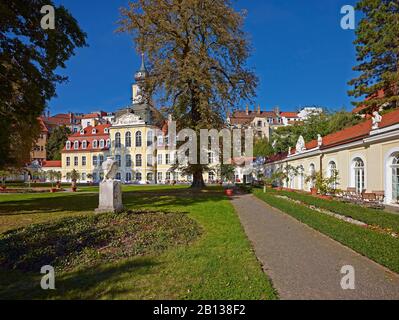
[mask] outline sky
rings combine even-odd
[[[350,111],[352,98],[346,93],[350,88],[346,83],[357,75],[351,70],[356,64],[355,48],[353,44],[355,37],[355,30],[342,30],[340,23],[343,16],[340,12],[343,5],[353,5],[356,0],[236,0],[234,6],[239,10],[243,9],[247,10],[245,29],[251,41],[252,50],[248,65],[256,73],[260,80],[255,101],[264,110],[271,110],[275,105],[286,111],[294,111],[304,106],[319,105],[334,110],[345,108]],[[69,78],[68,82],[57,86],[57,97],[52,99],[49,104],[51,114],[73,111],[84,113],[101,110],[111,112],[129,105],[134,74],[140,65],[140,58],[129,35],[116,33],[120,16],[119,8],[127,6],[128,0],[56,0],[55,3],[64,5],[77,20],[82,29],[87,33],[89,47],[78,49],[75,56],[67,62],[67,68],[59,72]]]

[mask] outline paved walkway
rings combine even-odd
[[[370,260],[292,218],[251,195],[242,195],[234,198],[232,202],[236,209],[247,234],[254,247],[257,256],[263,265],[265,271],[271,279],[275,288],[278,292],[281,299],[286,300],[296,299],[301,300],[328,299],[399,299],[399,276]],[[355,268],[356,276],[356,290],[345,290],[341,289],[341,268],[349,264]]]

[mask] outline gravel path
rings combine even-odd
[[[263,264],[264,270],[269,276],[281,299],[286,300],[311,300],[378,299],[399,299],[399,275],[388,270],[378,264],[314,230],[251,195],[242,195],[235,197],[232,201],[259,260]],[[342,290],[341,285],[341,280],[344,276],[341,272],[341,268],[348,265],[353,266],[355,270],[355,290]]]

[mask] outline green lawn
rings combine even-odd
[[[201,235],[193,242],[188,245],[174,246],[161,253],[150,253],[129,258],[116,259],[111,262],[59,272],[56,276],[56,291],[50,292],[39,289],[40,279],[39,269],[36,273],[19,271],[1,270],[0,277],[0,298],[93,299],[275,299],[276,295],[254,254],[233,208],[224,194],[214,188],[202,193],[195,193],[183,187],[172,188],[168,187],[128,187],[124,194],[124,205],[131,210],[149,210],[157,212],[182,213],[197,223],[201,229]],[[58,194],[10,195],[0,195],[0,233],[43,222],[55,223],[66,217],[81,218],[93,215],[93,210],[98,205],[98,195],[94,193]],[[5,243],[0,236],[0,246]]]
[[[306,204],[331,211],[335,213],[356,219],[371,225],[379,226],[386,229],[390,229],[395,232],[399,233],[399,216],[385,211],[363,207],[353,204],[336,201],[328,201],[306,194],[297,192],[279,191],[272,190],[280,195],[288,197],[295,200],[298,200]]]
[[[286,195],[288,194],[275,191],[269,191],[266,193],[256,188],[253,192],[257,197],[272,206],[290,215],[300,221],[343,244],[396,272],[399,273],[399,239],[396,239],[387,234],[382,233],[345,222],[333,217],[320,213],[305,206],[291,202],[291,201],[276,197],[276,195]],[[363,208],[358,207],[359,215]],[[298,196],[293,193],[289,197],[294,197]]]

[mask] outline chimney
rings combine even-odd
[[[261,107],[262,106],[258,105],[258,110],[257,111],[258,115],[261,115]]]
[[[248,117],[249,113],[249,106],[247,103],[246,108],[246,114]]]

